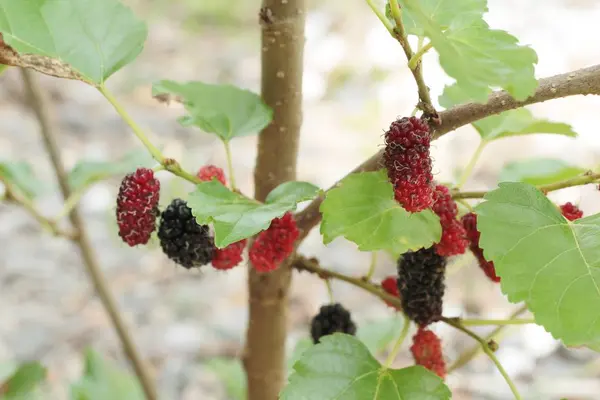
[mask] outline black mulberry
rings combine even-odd
[[[422,327],[438,320],[442,313],[443,296],[445,289],[445,268],[447,263],[446,258],[438,255],[434,247],[430,247],[404,253],[398,260],[398,286],[403,310],[410,319]]]
[[[180,199],[174,199],[168,207],[162,212],[158,234],[163,251],[170,259],[188,269],[201,266],[210,263],[216,248],[214,242],[207,225],[199,225],[196,220],[186,202]]]
[[[356,324],[352,321],[350,312],[344,308],[340,303],[322,305],[319,312],[313,319],[311,325],[311,335],[315,344],[318,343],[321,337],[338,332],[351,335],[355,335],[356,331]]]

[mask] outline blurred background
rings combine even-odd
[[[246,266],[224,273],[209,267],[188,272],[165,258],[155,243],[146,248],[130,248],[119,241],[113,216],[120,176],[93,185],[80,202],[99,261],[144,357],[151,363],[162,399],[232,400],[244,379],[234,359],[242,349],[247,319]],[[382,134],[396,117],[411,114],[416,101],[416,88],[399,45],[393,41],[363,1],[314,1],[309,1],[306,30],[304,112],[298,178],[326,188],[382,146]],[[160,148],[192,171],[209,162],[225,167],[224,152],[218,139],[192,128],[181,128],[176,119],[183,114],[181,106],[160,104],[150,96],[151,83],[159,79],[188,80],[235,84],[258,92],[260,87],[260,34],[257,22],[258,0],[231,2],[216,0],[127,0],[139,17],[149,22],[149,37],[140,58],[110,79],[108,85]],[[83,349],[89,347],[125,366],[119,342],[87,279],[75,244],[43,232],[29,215],[18,207],[0,204],[0,377],[24,360],[40,359],[51,371],[44,399],[66,399],[69,383],[81,375]],[[490,0],[487,20],[493,28],[506,29],[538,52],[537,77],[549,76],[599,63],[600,51],[594,38],[600,37],[600,1],[590,0]],[[539,326],[507,328],[498,355],[526,399],[600,399],[600,357],[588,349],[565,349]],[[534,156],[557,158],[588,169],[600,163],[600,140],[598,136],[600,98],[578,96],[529,107],[535,116],[571,124],[579,138],[544,135],[503,139],[488,145],[466,189],[493,188],[505,163]],[[113,162],[142,147],[108,103],[93,89],[77,82],[37,76],[53,102],[51,109],[67,169],[83,159]],[[0,159],[28,161],[33,165],[41,193],[36,201],[44,215],[53,216],[62,209],[62,201],[51,167],[42,147],[36,121],[26,104],[19,72],[14,69],[0,76]],[[515,309],[467,256],[450,262],[445,309],[446,315],[502,319]],[[369,347],[383,349],[400,328],[394,312],[372,296],[340,282],[333,285],[335,299],[350,309]],[[491,363],[482,355],[447,378],[456,400],[499,400],[512,398],[510,391]],[[328,299],[325,285],[315,277],[296,273],[290,300],[289,350],[307,341],[310,319]],[[468,125],[433,143],[434,170],[439,181],[454,181],[478,144],[476,131]],[[316,228],[302,246],[302,253],[319,257],[323,266],[350,274],[365,274],[371,254],[359,253],[353,244],[341,239],[325,247]],[[232,141],[237,182],[245,193],[253,194],[254,136]],[[552,200],[579,203],[586,215],[600,211],[600,193],[592,187],[552,193]],[[474,344],[471,339],[439,323],[433,328],[442,338],[449,364]],[[424,74],[434,101],[451,80],[441,71],[433,51],[424,56]],[[161,205],[190,192],[190,185],[161,172]],[[395,259],[381,252],[375,280],[395,273]],[[397,359],[396,366],[407,366],[412,361],[406,348]],[[484,334],[492,328],[476,329]]]

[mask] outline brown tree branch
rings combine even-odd
[[[79,235],[76,240],[82,256],[87,273],[117,333],[126,354],[133,367],[148,400],[156,400],[157,396],[151,375],[145,366],[126,325],[118,309],[117,303],[109,289],[109,285],[102,272],[85,227],[84,222],[78,211],[77,207],[74,207],[69,215],[73,226],[77,229]],[[21,72],[31,107],[38,120],[43,141],[47,152],[50,158],[64,198],[67,199],[72,193],[68,183],[68,177],[63,165],[59,148],[54,137],[49,110],[49,104],[30,70],[22,68]]]
[[[261,90],[263,99],[274,111],[273,121],[259,135],[257,160],[254,174],[255,180],[255,199],[264,201],[269,192],[283,182],[295,180],[299,138],[302,121],[302,85],[305,17],[306,11],[304,0],[263,0],[259,16],[262,30],[262,77]],[[291,269],[286,261],[279,269],[269,273],[260,273],[249,267],[249,322],[243,361],[247,378],[249,400],[277,400],[286,378],[285,357],[285,346],[287,331],[287,310],[288,294],[291,281]]]
[[[590,67],[540,80],[538,88],[534,95],[523,101],[518,101],[513,98],[505,91],[498,91],[489,96],[488,100],[485,104],[471,103],[460,105],[439,113],[441,121],[440,125],[432,127],[434,138],[436,139],[451,131],[489,116],[528,105],[565,97],[577,95],[600,95],[600,64]],[[321,220],[319,208],[325,196],[319,196],[307,208],[298,213],[296,217],[301,233],[297,246]],[[351,173],[371,171],[381,168],[383,149],[355,168]]]
[[[292,267],[299,271],[306,271],[317,275],[322,279],[335,279],[343,281],[360,288],[388,302],[393,305],[398,309],[401,309],[400,299],[386,292],[378,286],[371,282],[371,281],[361,277],[353,277],[327,269],[322,268],[319,264],[317,260],[311,259],[299,255],[295,257],[292,263]]]

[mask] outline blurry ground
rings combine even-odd
[[[163,399],[227,399],[222,384],[202,364],[215,355],[231,356],[240,350],[247,322],[245,267],[223,274],[206,267],[202,272],[190,272],[177,268],[156,249],[131,249],[119,243],[112,218],[117,179],[93,186],[81,203],[102,266],[143,354],[152,362]],[[351,2],[316,2],[308,16],[307,26],[304,124],[300,155],[299,178],[326,187],[379,148],[383,131],[395,117],[412,112],[416,91],[399,46],[389,38],[362,0]],[[257,1],[240,2],[236,16],[226,12],[228,2],[202,1],[130,0],[140,16],[150,21],[150,33],[146,48],[136,62],[111,79],[110,85],[131,113],[168,155],[178,159],[190,170],[208,162],[224,165],[224,155],[219,143],[210,136],[178,125],[179,108],[167,108],[150,99],[150,83],[158,79],[197,80],[232,83],[259,91],[259,34],[256,24]],[[53,399],[65,398],[65,385],[80,374],[80,350],[89,345],[109,356],[121,358],[119,345],[98,300],[92,295],[74,245],[40,232],[33,220],[20,210],[0,204],[0,360],[15,361],[40,358],[52,369]],[[600,4],[593,0],[545,0],[490,0],[488,19],[492,26],[508,30],[536,49],[540,60],[537,70],[540,77],[595,64],[600,60],[600,49],[592,38],[600,37]],[[600,370],[596,355],[587,350],[565,350],[539,327],[509,329],[498,354],[526,399],[598,399]],[[95,91],[80,83],[41,78],[44,87],[51,91],[65,160],[70,168],[80,158],[109,160],[140,146],[114,112]],[[536,115],[572,124],[582,137],[576,140],[541,135],[533,138],[506,139],[489,146],[468,188],[485,188],[494,184],[503,162],[535,155],[560,157],[586,167],[597,165],[600,146],[597,129],[600,99],[576,97],[530,107]],[[49,216],[60,210],[61,200],[39,139],[36,122],[23,106],[18,72],[9,70],[0,79],[0,157],[32,161],[38,174],[53,189],[38,202]],[[450,275],[445,314],[501,318],[514,309],[472,264]],[[457,400],[511,399],[510,392],[490,362],[481,357],[447,379]],[[296,274],[291,302],[290,345],[306,334],[308,321],[327,297],[323,283],[310,276]],[[450,180],[466,161],[477,144],[475,132],[467,126],[434,143],[435,170],[440,180]],[[324,266],[349,273],[363,274],[370,256],[358,253],[353,245],[340,239],[324,249],[316,229],[303,246],[304,253],[319,256]],[[335,297],[352,310],[358,323],[389,317],[392,312],[372,297],[344,284],[334,285]],[[251,194],[255,138],[243,138],[233,142],[237,178],[243,190]],[[435,55],[425,56],[425,75],[435,100],[449,79],[438,69]],[[473,342],[442,325],[435,328],[442,335],[449,361]],[[599,194],[589,190],[589,197],[574,189],[554,198],[579,202],[586,213],[598,212]],[[189,188],[163,174],[163,205]],[[377,279],[394,272],[393,260],[381,253]],[[406,365],[410,360],[404,352],[397,365]]]

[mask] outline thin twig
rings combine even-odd
[[[411,325],[411,320],[403,313],[404,319],[403,317],[404,322],[402,330],[394,346],[388,356],[384,364],[385,368],[389,368],[397,356],[402,346],[402,345],[408,334],[409,329]]]
[[[31,200],[23,196],[20,196],[13,186],[5,180],[0,179],[5,188],[5,201],[16,204],[23,208],[45,229],[54,235],[64,237],[70,240],[76,240],[78,233],[77,231],[70,231],[64,230],[59,227],[57,222],[50,219],[42,215],[36,208]]]
[[[392,35],[399,42],[403,49],[410,69],[417,86],[419,98],[419,102],[418,107],[423,110],[424,116],[438,124],[439,122],[438,114],[432,103],[429,89],[424,80],[422,72],[422,64],[420,61],[411,63],[415,57],[415,53],[413,52],[407,37],[401,15],[401,10],[397,0],[390,0],[389,2],[392,16],[394,17],[395,25]]]
[[[480,353],[482,349],[480,345],[476,345],[471,348],[460,355],[457,359],[448,369],[448,373],[460,368],[465,365]],[[486,343],[489,343],[492,339],[497,338],[499,334],[510,325],[501,325],[488,334],[485,338]],[[507,319],[511,320],[518,317],[528,309],[525,304],[511,314]]]
[[[584,185],[594,183],[600,181],[600,173],[587,173],[582,175],[572,178],[550,184],[535,186],[542,192],[546,193],[571,187]],[[483,198],[489,191],[472,191],[470,192],[455,192],[451,194],[454,199],[470,199]]]
[[[118,308],[117,304],[110,291],[108,283],[103,275],[84,225],[84,221],[79,214],[77,207],[73,207],[70,214],[70,218],[73,225],[79,232],[77,243],[81,253],[87,273],[104,307],[108,314],[122,344],[125,352],[133,367],[148,400],[156,400],[157,396],[151,376],[144,364]],[[54,138],[48,103],[45,99],[43,93],[31,71],[21,69],[23,79],[32,109],[36,116],[40,125],[40,130],[46,150],[50,158],[64,198],[67,199],[72,194],[68,182],[68,178],[63,166],[59,148]]]
[[[455,328],[461,331],[471,337],[478,342],[483,352],[487,354],[488,356],[496,366],[498,370],[503,377],[510,388],[516,400],[523,400],[519,393],[514,383],[498,359],[495,355],[493,350],[490,346],[489,341],[486,341],[486,339],[479,336],[477,334],[465,327],[459,322],[453,319],[442,318],[442,321]]]
[[[594,66],[554,76],[540,80],[538,88],[532,96],[523,101],[516,101],[507,91],[498,91],[490,95],[486,103],[471,103],[460,105],[439,113],[441,124],[432,126],[434,138],[438,138],[451,131],[489,116],[532,104],[575,95],[600,95],[600,64]],[[318,210],[326,195],[321,195],[302,211],[296,215],[296,221],[301,233],[297,242],[296,247],[320,221],[322,216]],[[380,150],[353,170],[348,174],[371,171],[383,168],[382,158],[384,150]],[[329,189],[336,187],[337,183]]]

